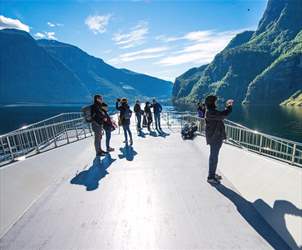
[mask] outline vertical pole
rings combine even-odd
[[[57,143],[55,131],[54,126],[54,124],[51,128],[52,130],[54,142],[55,147],[57,147]]]
[[[291,164],[294,165],[295,161],[296,150],[296,146],[298,145],[294,144],[293,149],[292,157]]]
[[[84,137],[86,138],[87,137],[86,134],[86,130],[84,125],[83,129],[84,133]]]
[[[239,136],[238,141],[240,145],[241,142],[241,138],[242,130],[243,129],[239,128]]]
[[[14,156],[10,142],[8,135],[7,138],[6,136],[7,142],[9,149],[12,161],[13,159],[14,161]]]
[[[262,148],[263,134],[262,136],[261,134],[260,139],[259,152],[261,153],[262,152]]]
[[[77,130],[77,125],[75,125],[76,135],[77,140],[79,140],[78,129]]]
[[[92,134],[91,124],[89,122],[88,126],[90,135],[92,136],[93,132]]]
[[[70,143],[68,133],[66,126],[66,124],[64,124],[65,131],[67,142],[68,145]]]
[[[35,142],[37,152],[39,153],[40,151],[39,152],[39,147],[37,138],[36,134],[36,130],[33,130]]]

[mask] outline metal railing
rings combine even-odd
[[[75,141],[85,138],[92,135],[92,130],[90,124],[85,122],[79,113],[64,113],[13,131],[9,133],[0,136],[0,166],[13,161],[21,157],[27,156],[42,152]],[[229,120],[225,120],[225,125],[227,137],[226,142],[231,144],[253,152],[292,164],[293,165],[302,167],[302,143],[295,142],[258,132],[236,123]],[[198,125],[198,132],[204,136],[205,120],[197,117],[194,113],[174,112],[163,112],[162,117],[163,125],[172,128],[182,128],[184,124],[193,122]]]
[[[265,134],[248,128],[239,124],[226,119],[224,121],[227,138],[226,142],[244,149],[266,156],[282,161],[286,162],[293,165],[302,167],[302,143],[296,142]],[[175,127],[179,126],[181,129],[185,123],[189,123],[193,122],[198,125],[198,131],[201,135],[205,135],[205,119],[200,118],[195,115],[191,113],[177,112],[168,112],[163,114],[163,118],[166,122],[169,127]]]
[[[83,120],[80,113],[63,113],[45,120],[21,128],[0,136],[0,166],[13,161],[21,157],[32,155],[44,151],[78,140],[85,138],[88,136],[92,135],[91,126]]]

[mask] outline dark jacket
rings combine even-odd
[[[141,115],[142,114],[142,110],[140,105],[139,104],[135,104],[134,109],[134,111],[136,115]]]
[[[226,135],[224,123],[223,121],[226,117],[226,116],[230,114],[232,110],[232,106],[228,106],[224,111],[219,111],[215,109],[217,108],[209,109],[207,110],[205,116],[206,124],[206,128],[205,130],[206,134],[206,138],[207,144],[214,144],[219,143],[225,139],[226,139]]]
[[[159,103],[155,102],[157,103],[151,105],[151,106],[153,109],[154,114],[158,114],[162,112],[162,107]]]
[[[111,130],[113,126],[110,115],[109,116],[107,109],[108,111],[108,105],[105,103],[102,104],[102,105],[104,117],[103,126],[105,130]]]
[[[107,106],[107,104],[103,103],[101,104],[97,102],[95,102],[91,107],[91,111],[93,122],[94,120],[97,124],[102,125],[103,125],[104,121],[104,119],[106,116],[106,115],[102,108],[103,106]]]
[[[153,118],[152,120],[152,114],[150,106],[147,106],[147,104],[144,108],[144,112],[146,117],[149,122],[152,122]]]
[[[122,103],[120,106],[118,101],[117,103],[116,101],[116,109],[120,111],[120,117],[122,125],[130,125],[130,119],[126,119],[125,116],[126,112],[128,111],[132,113],[132,111],[130,109],[129,105],[126,103]]]

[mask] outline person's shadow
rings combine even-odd
[[[89,169],[81,171],[81,172],[76,174],[76,176],[69,182],[72,184],[81,185],[86,186],[86,190],[88,191],[92,191],[98,188],[99,186],[99,181],[107,175],[108,173],[106,169],[117,159],[112,159],[110,154],[107,154],[103,160],[100,159],[100,157],[96,157],[93,162],[92,166],[89,167]]]
[[[259,199],[253,203],[250,202],[234,191],[228,188],[222,184],[218,185],[213,185],[218,191],[232,202],[236,206],[238,211],[241,215],[272,247],[277,250],[281,250],[292,249],[287,244],[274,230],[257,211],[254,206],[262,206],[266,207],[268,213],[274,214],[274,216],[279,215],[273,219],[278,222],[279,232],[280,230],[287,239],[291,239],[292,246],[296,246],[293,249],[301,249],[297,245],[292,237],[288,231],[286,227],[284,215],[287,214],[293,214],[297,216],[302,216],[302,211],[289,202],[287,201],[276,201],[273,208],[266,204],[263,200]],[[278,209],[278,212],[274,211]]]
[[[135,155],[137,155],[137,153],[133,148],[132,146],[126,145],[122,148],[120,148],[121,154],[120,154],[117,156],[121,159],[125,159],[124,158],[128,161],[132,161],[133,160]]]

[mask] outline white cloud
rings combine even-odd
[[[50,27],[55,27],[56,25],[56,24],[49,22],[47,22],[47,25]]]
[[[205,30],[203,31],[196,31],[190,32],[180,37],[172,37],[174,40],[172,41],[184,40],[188,42],[185,45],[185,46],[166,57],[161,59],[161,60],[155,64],[158,64],[166,66],[170,66],[184,64],[188,63],[195,64],[203,64],[208,63],[213,60],[214,56],[226,47],[229,42],[239,31],[235,31],[217,32],[209,30]],[[167,37],[162,36],[160,40],[167,42],[172,42],[171,37]]]
[[[147,22],[142,22],[140,23],[134,27],[133,27],[129,33],[119,33],[121,32],[114,34],[114,35],[112,39],[119,47],[124,49],[126,48],[130,48],[143,44],[147,35],[149,30]]]
[[[42,33],[38,32],[34,35],[34,36],[39,39],[42,39],[46,37],[46,35]]]
[[[85,23],[94,34],[102,33],[106,32],[106,29],[108,24],[111,17],[111,15],[109,14],[107,15],[102,16],[98,15],[92,16],[88,16],[85,21]]]
[[[47,22],[47,25],[52,28],[55,27],[60,27],[64,25],[60,23]]]
[[[47,39],[56,40],[57,38],[55,36],[55,32],[45,32],[46,36],[47,34]]]
[[[156,58],[161,57],[165,55],[163,52],[167,51],[169,49],[166,47],[155,47],[153,48],[149,48],[133,52],[127,53],[122,54],[115,58],[109,60],[110,63],[119,64],[119,63],[128,62],[146,59]]]
[[[31,31],[30,30],[29,26],[23,23],[17,19],[14,19],[6,17],[2,15],[0,15],[0,31],[1,29],[10,28],[22,30],[27,32]]]
[[[39,39],[43,39],[56,40],[57,38],[55,36],[55,32],[46,32],[40,33],[42,32],[37,32],[34,36]]]

